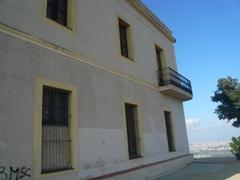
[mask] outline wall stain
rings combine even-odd
[[[92,165],[88,164],[84,165],[83,167],[85,170],[93,168],[92,167]]]
[[[100,158],[100,160],[96,162],[95,166],[93,167],[97,168],[105,166],[104,165],[102,158]]]

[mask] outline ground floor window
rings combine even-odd
[[[69,118],[71,115],[69,111],[69,97],[71,92],[65,90],[47,86],[43,86],[42,117],[42,173],[47,173],[51,172],[64,170],[72,168],[70,156],[71,148],[71,140],[69,132]]]
[[[78,169],[78,135],[77,100],[78,102],[77,94],[77,90],[75,86],[69,85],[64,83],[48,80],[40,77],[36,79],[35,109],[34,139],[34,160],[33,175],[36,179],[47,174],[55,172],[64,171],[74,170]]]
[[[141,157],[140,142],[141,140],[139,130],[139,125],[137,114],[137,105],[126,103],[125,104],[125,111],[126,119],[127,131],[128,147],[129,159],[134,159],[139,158]]]
[[[171,112],[165,111],[164,112],[165,120],[166,130],[167,136],[168,146],[169,152],[173,152],[176,151],[175,146],[174,138],[173,127],[173,123],[171,117]]]

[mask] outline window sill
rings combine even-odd
[[[123,59],[128,61],[129,62],[135,63],[135,60],[132,58],[124,56],[121,54],[121,58],[123,58]]]
[[[41,174],[44,175],[54,173],[64,172],[67,171],[74,170],[74,168],[65,168],[63,169],[50,170],[46,171],[48,170],[44,171],[42,171]]]
[[[72,168],[70,169],[62,170],[46,173],[42,174],[44,173],[40,173],[39,175],[35,175],[35,177],[33,177],[33,179],[38,178],[43,178],[46,177],[44,178],[53,177],[55,176],[55,177],[59,176],[66,175],[73,173],[75,173],[79,171],[78,168]]]
[[[63,25],[45,16],[44,19],[44,21],[51,25],[51,26],[55,26],[56,28],[69,33],[73,33],[74,31],[75,30],[71,27]]]
[[[140,156],[130,159],[129,157],[129,161],[136,161],[141,160],[145,157],[141,156]]]

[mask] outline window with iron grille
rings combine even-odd
[[[141,157],[140,146],[140,139],[141,141],[139,134],[139,129],[137,115],[137,106],[132,104],[125,103],[125,109],[126,119],[127,131],[128,145],[129,159],[134,159],[139,158]]]
[[[53,20],[62,25],[67,26],[67,9],[68,4],[67,0],[47,0],[47,17]]]
[[[71,92],[61,89],[45,86],[43,86],[42,109],[42,166],[41,171],[42,169],[42,174],[70,169],[72,168],[70,154],[71,141],[70,137],[69,120],[69,97]]]
[[[128,31],[129,25],[125,22],[123,20],[119,19],[119,29],[120,41],[121,55],[127,58],[129,58],[129,51],[128,38],[129,34],[128,36]]]
[[[166,129],[167,137],[169,152],[173,152],[176,151],[175,146],[174,139],[173,128],[172,124],[171,113],[167,111],[164,111],[165,121]]]

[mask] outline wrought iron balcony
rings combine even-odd
[[[160,71],[158,71],[158,77],[160,89],[159,88],[160,92],[177,97],[184,101],[192,99],[192,92],[191,81],[186,78],[174,70],[170,68],[165,68]]]

